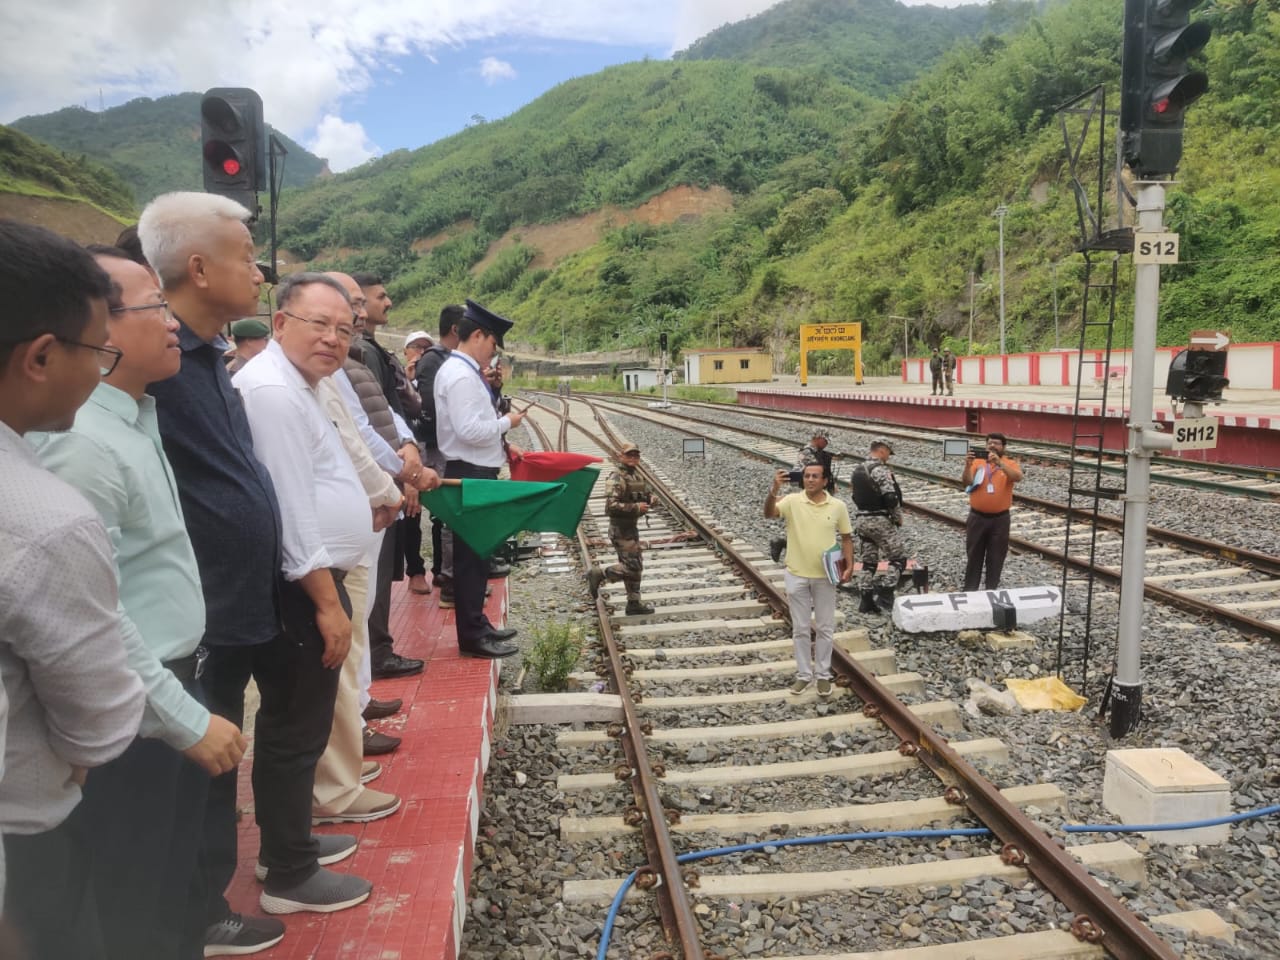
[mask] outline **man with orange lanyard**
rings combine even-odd
[[[973,450],[968,451],[962,476],[971,507],[966,524],[966,565],[964,591],[978,591],[985,564],[985,590],[998,589],[1009,543],[1010,517],[1014,485],[1024,477],[1016,460],[1005,455],[1007,438],[1000,432],[987,434],[987,457],[985,461],[975,458]]]

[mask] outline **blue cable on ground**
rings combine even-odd
[[[821,845],[833,843],[896,838],[919,839],[965,836],[970,837],[991,835],[988,828],[957,828],[953,829],[928,829],[866,832],[778,839],[690,852],[677,856],[677,863],[694,862],[715,857],[781,847]],[[1061,828],[1068,833],[1109,832],[1117,833],[1171,831],[1234,823],[1280,813],[1280,804],[1210,819],[1169,824],[1143,825],[1066,825]],[[602,932],[600,945],[596,955],[597,960],[605,960],[614,925],[624,899],[639,873],[636,869],[621,884],[608,910]]]
[[[1104,832],[1111,833],[1152,832],[1183,830],[1241,822],[1247,820],[1280,813],[1280,804],[1215,818],[1177,823],[1141,825],[1067,825],[1062,827],[1063,831],[1069,833]]]

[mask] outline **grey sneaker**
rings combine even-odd
[[[796,678],[791,684],[789,688],[789,693],[795,697],[803,693],[809,688],[811,681],[806,679]]]
[[[317,861],[322,867],[344,860],[356,852],[358,846],[357,837],[343,834],[312,834],[318,845]],[[255,878],[260,882],[266,881],[267,869],[260,858],[255,865]]]
[[[833,682],[829,679],[819,679],[817,682],[817,692],[818,696],[825,699],[831,696],[833,692]]]
[[[332,913],[355,906],[367,899],[372,892],[372,882],[359,877],[334,872],[322,867],[305,881],[293,887],[273,892],[264,889],[260,896],[260,906],[266,912],[272,914],[283,914],[301,912]]]
[[[203,957],[230,956],[245,956],[268,949],[281,941],[285,933],[284,923],[272,918],[257,917],[231,913],[223,920],[207,927],[203,951]]]

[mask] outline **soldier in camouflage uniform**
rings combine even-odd
[[[594,565],[587,575],[592,598],[597,596],[600,584],[605,581],[625,583],[627,598],[626,615],[653,614],[654,608],[642,602],[640,588],[643,570],[642,550],[637,524],[638,519],[649,511],[653,497],[652,490],[638,470],[640,455],[639,448],[633,443],[624,443],[620,452],[620,466],[607,478],[606,512],[610,520],[610,538],[620,562],[603,569]]]
[[[830,494],[834,494],[836,490],[833,465],[834,453],[827,449],[829,438],[827,431],[821,428],[815,428],[812,433],[810,443],[800,449],[799,458],[793,469],[801,472],[806,465],[815,464],[823,465],[826,478],[825,490]],[[786,546],[786,537],[772,538],[770,544],[770,554],[775,563],[780,562]]]
[[[906,552],[899,530],[902,524],[902,494],[888,462],[894,450],[887,440],[878,438],[872,441],[868,459],[856,466],[851,475],[852,494],[857,511],[853,526],[857,540],[858,558],[862,565],[859,581],[862,602],[859,613],[892,612],[895,588],[906,565]],[[887,560],[889,564],[887,571],[877,573],[876,568],[880,560]]]

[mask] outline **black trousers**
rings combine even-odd
[[[443,557],[442,548],[443,522],[437,517],[433,516],[431,520],[431,532],[432,558],[431,571],[434,578],[439,576],[443,570],[441,566]]]
[[[81,821],[88,833],[93,853],[91,871],[106,956],[112,960],[190,960],[203,957],[204,905],[192,908],[192,894],[198,889],[190,883],[197,866],[210,777],[203,769],[160,740],[137,738],[120,757],[89,772],[81,808]],[[193,679],[185,687],[199,699],[199,682]]]
[[[489,558],[480,556],[456,534],[453,538],[453,591],[456,607],[456,628],[459,645],[464,646],[478,641],[494,628],[484,612],[485,590],[488,582]],[[499,469],[474,465],[461,461],[448,461],[445,470],[445,478],[496,479]]]
[[[933,392],[941,392],[943,389],[943,375],[940,369],[940,371],[932,372],[932,388]]]
[[[401,518],[397,523],[400,528],[404,562],[404,574],[409,577],[425,575],[426,567],[421,553],[422,543],[421,513],[417,516]]]
[[[92,876],[92,841],[82,820],[82,804],[77,806],[63,823],[46,832],[28,835],[7,834],[3,837],[7,879],[3,916],[22,946],[19,956],[26,960],[106,960],[107,955],[102,941],[100,919]]]
[[[201,682],[209,709],[243,727],[245,690],[250,676],[256,681],[261,700],[255,723],[252,774],[256,821],[261,831],[261,858],[269,870],[267,886],[276,892],[306,880],[318,869],[315,846],[311,838],[311,808],[316,764],[329,740],[340,671],[322,666],[323,641],[316,626],[314,605],[299,584],[285,581],[279,589],[283,632],[265,644],[246,646],[212,646]],[[206,924],[218,922],[231,912],[223,894],[235,873],[237,858],[236,802],[237,770],[211,780],[201,855],[206,891]],[[352,609],[338,574],[335,579],[344,609]]]
[[[1009,546],[1010,518],[1009,511],[991,515],[971,509],[966,520],[966,549],[965,592],[978,591],[985,565],[985,589],[992,590],[999,587],[1003,567]]]
[[[390,601],[391,582],[402,578],[404,567],[400,542],[401,520],[387,529],[382,539],[376,566],[369,615],[368,632],[371,664],[376,667],[393,653],[393,640],[389,631]]]

